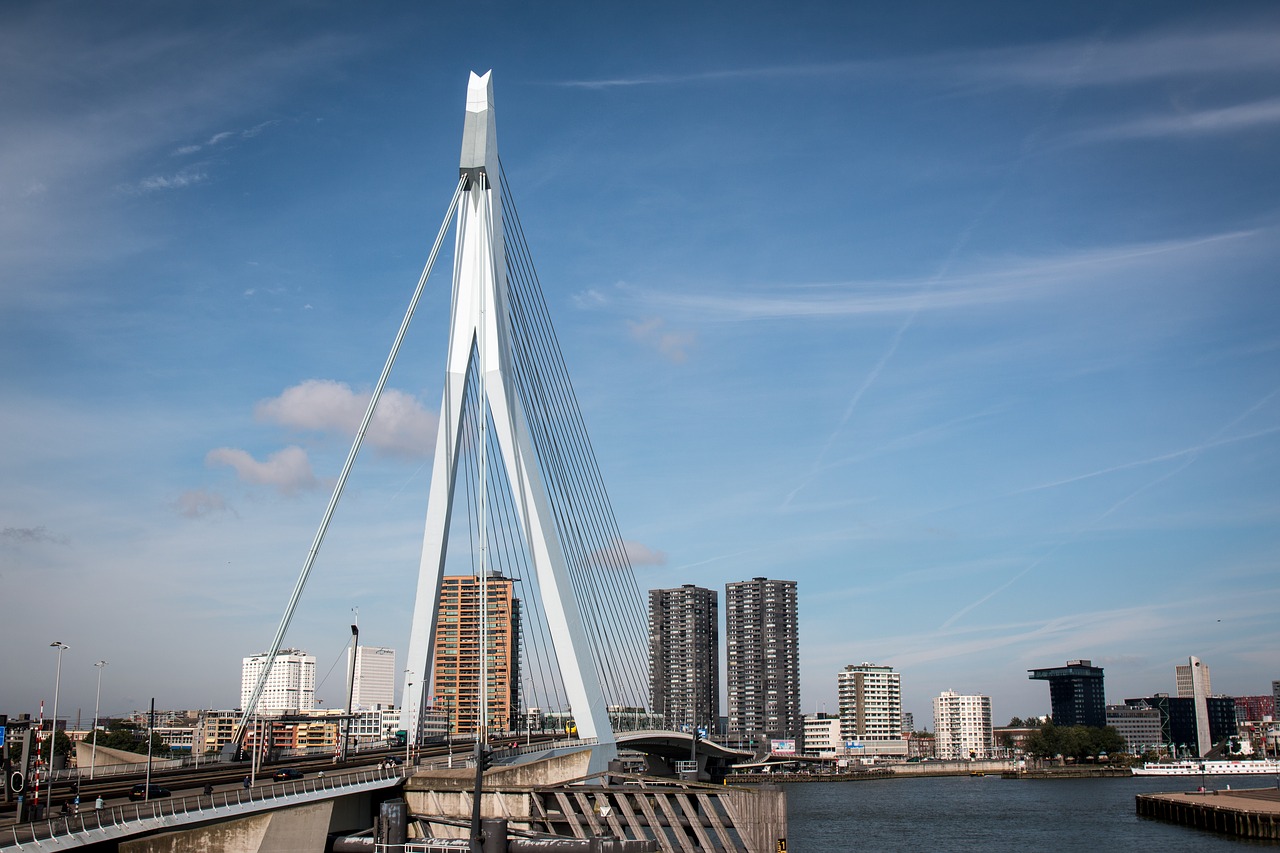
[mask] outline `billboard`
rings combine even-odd
[[[776,739],[770,741],[770,753],[777,755],[796,755],[796,743],[794,739]]]

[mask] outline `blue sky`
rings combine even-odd
[[[1109,700],[1174,690],[1173,666],[1195,653],[1210,666],[1216,692],[1262,694],[1280,674],[1280,291],[1280,14],[1266,3],[952,4],[551,4],[264,4],[15,2],[0,11],[0,558],[5,603],[2,711],[18,714],[53,696],[54,640],[64,641],[61,714],[92,716],[97,659],[105,659],[102,710],[234,705],[241,657],[267,647],[455,183],[468,72],[493,69],[500,150],[623,534],[634,546],[642,588],[771,576],[799,581],[804,710],[835,710],[835,673],[867,660],[902,672],[905,710],[931,725],[930,698],[947,689],[992,695],[996,720],[1048,711],[1047,688],[1025,670],[1086,657],[1106,668]],[[354,606],[366,641],[405,650],[448,328],[448,279],[434,277],[288,640],[316,654],[322,679],[341,653]],[[341,664],[318,691],[340,702]]]

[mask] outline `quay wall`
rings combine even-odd
[[[1280,798],[1274,789],[1259,789],[1227,792],[1163,793],[1136,795],[1136,812],[1141,817],[1148,818],[1252,840],[1280,841]]]

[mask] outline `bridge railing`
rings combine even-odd
[[[37,849],[51,841],[74,841],[76,846],[104,840],[117,828],[141,827],[146,821],[154,821],[157,826],[169,825],[164,819],[179,816],[214,816],[220,811],[239,809],[255,804],[345,788],[372,782],[383,782],[403,777],[413,769],[382,765],[375,767],[253,787],[215,792],[208,796],[192,795],[109,806],[102,809],[82,808],[79,813],[48,817],[38,821],[13,825],[0,834],[0,849]]]

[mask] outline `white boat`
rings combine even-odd
[[[1271,759],[1255,760],[1205,760],[1191,759],[1167,763],[1146,763],[1141,767],[1130,768],[1133,775],[1155,776],[1247,775],[1280,774],[1280,760]]]

